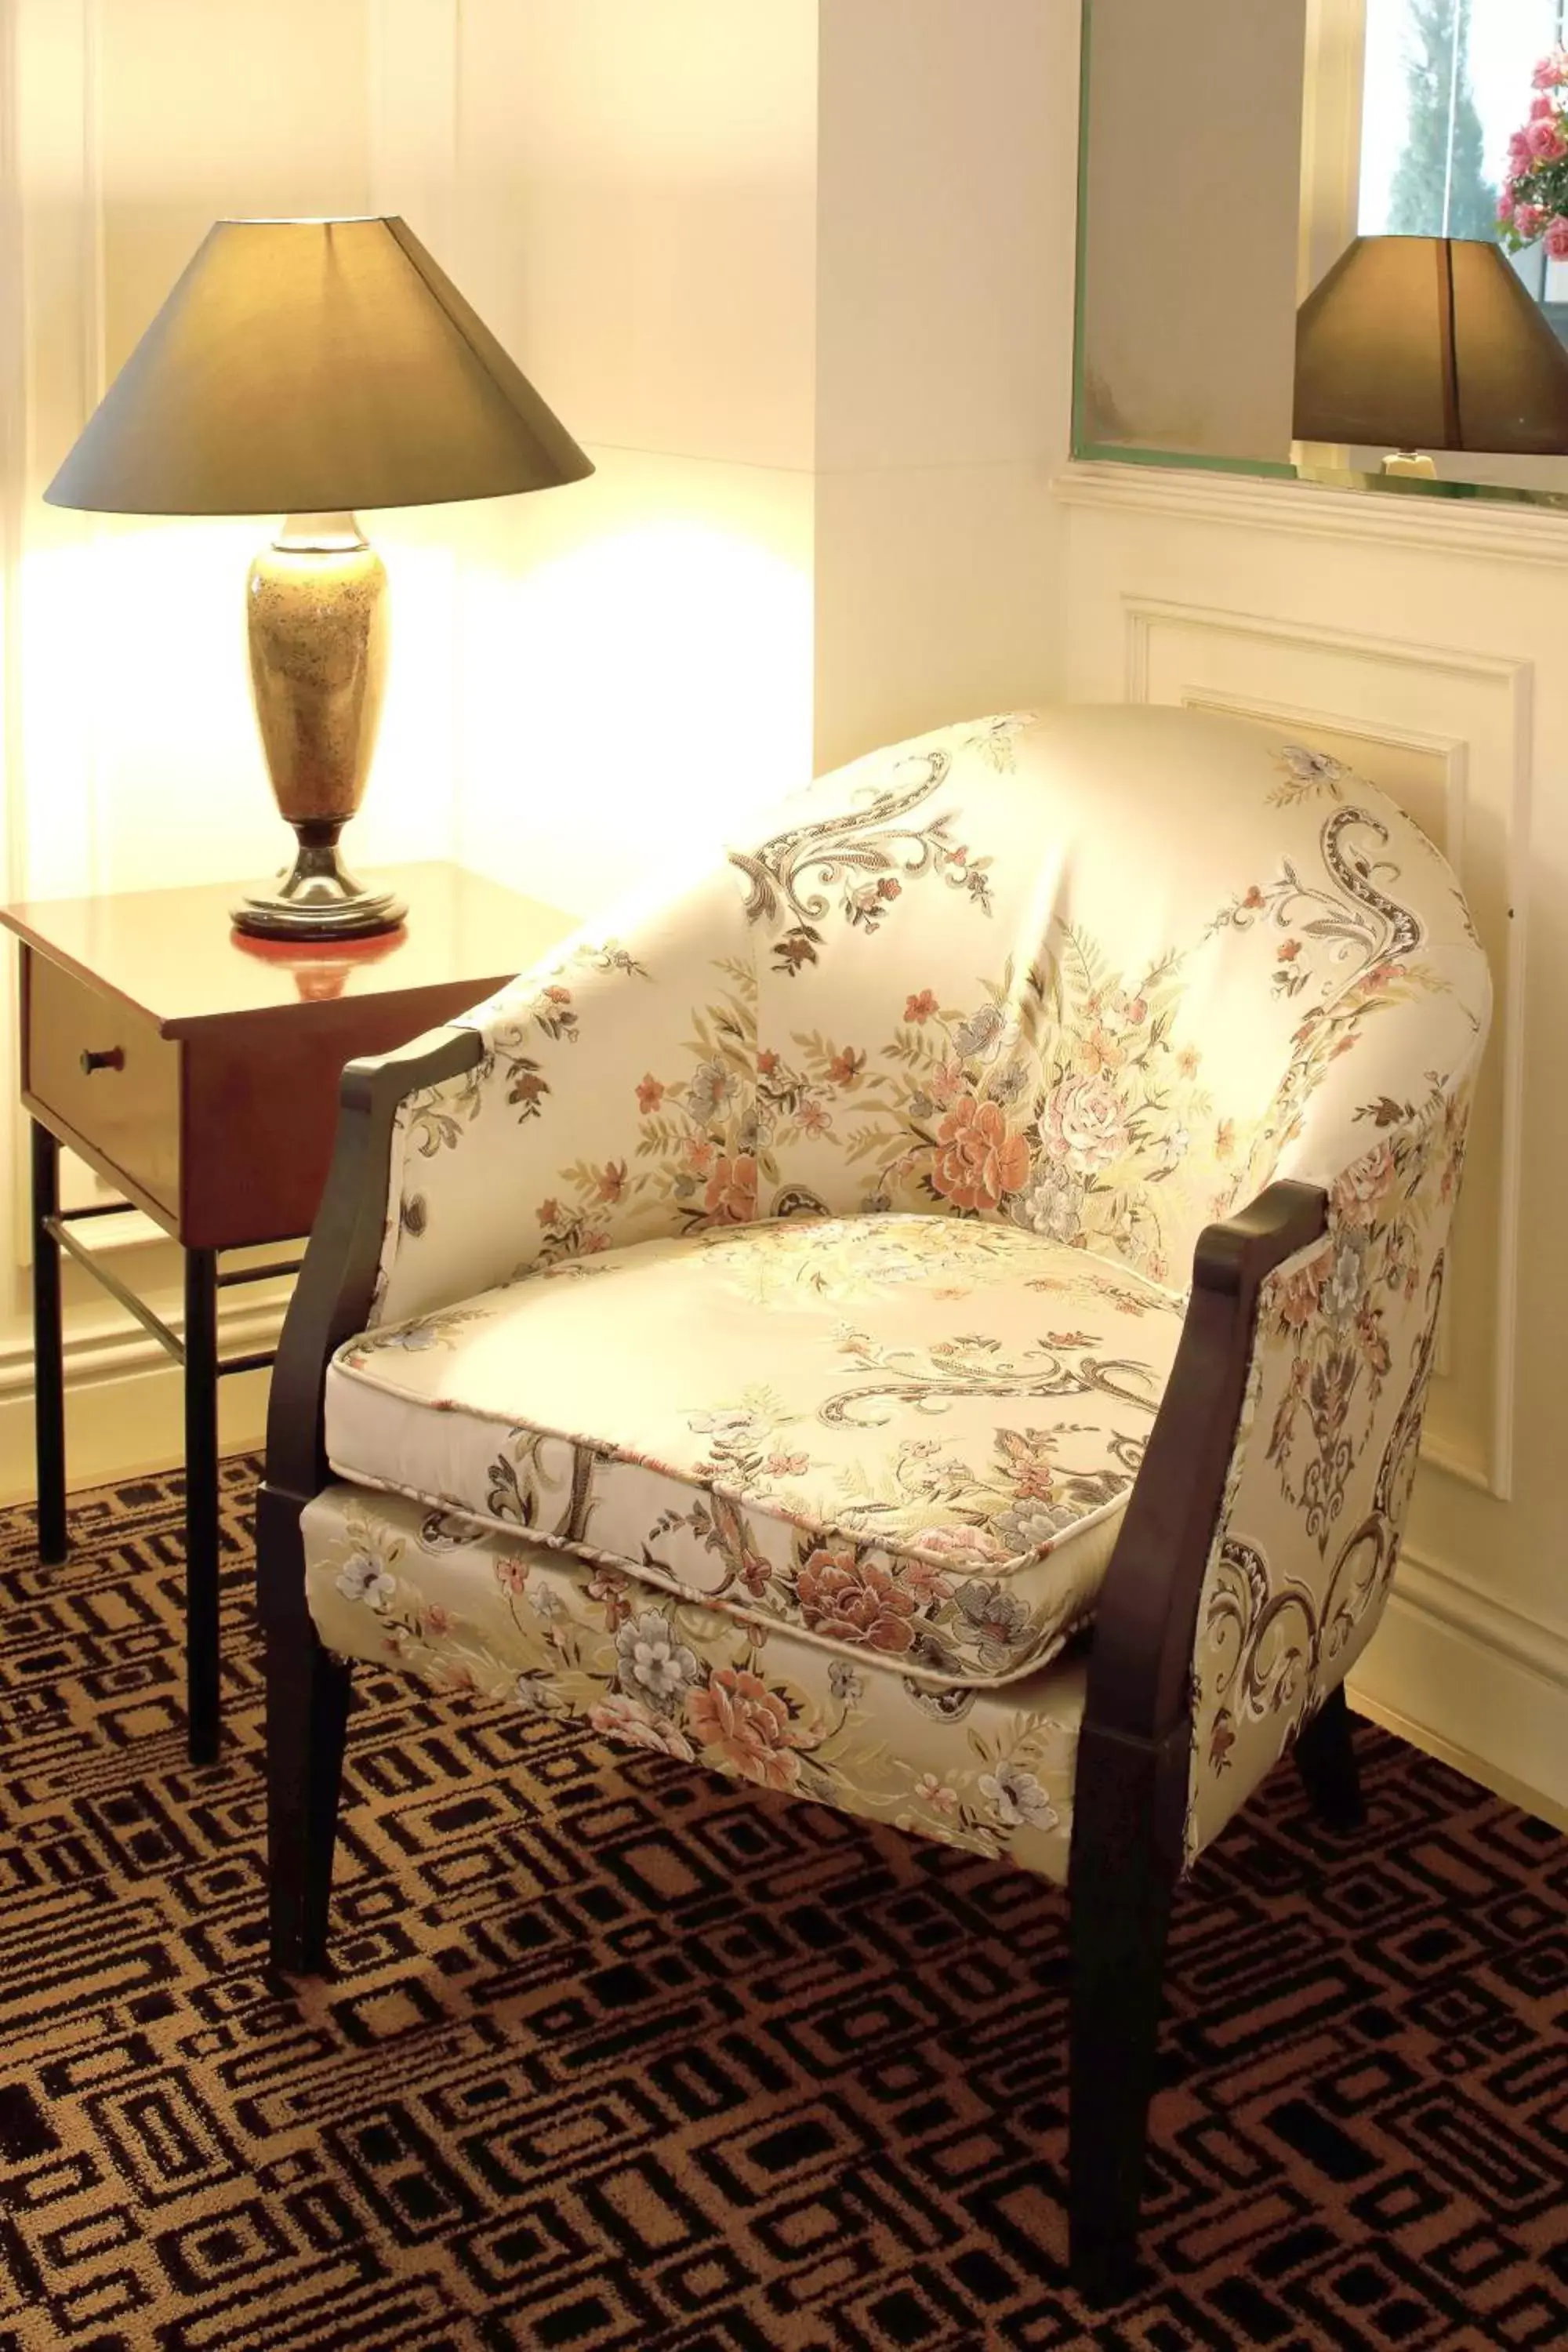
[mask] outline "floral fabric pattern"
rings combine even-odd
[[[1411,820],[1341,762],[1282,736],[1183,710],[1098,709],[974,721],[875,755],[823,780],[679,892],[591,931],[472,1013],[478,1066],[405,1101],[395,1126],[374,1328],[333,1369],[334,1413],[374,1411],[338,1457],[355,1479],[404,1486],[492,1530],[526,1529],[536,1556],[634,1580],[632,1656],[604,1708],[646,1707],[637,1736],[800,1784],[799,1712],[753,1654],[763,1643],[931,1708],[1009,1705],[1050,1684],[1049,1651],[1089,1613],[1171,1363],[1176,1320],[1201,1231],[1289,1176],[1323,1192],[1327,1234],[1266,1286],[1193,1657],[1194,1734],[1187,1845],[1206,1844],[1371,1638],[1393,1572],[1415,1462],[1468,1101],[1489,1018],[1489,977],[1453,876]],[[1034,1795],[997,1751],[962,1798],[1027,1830]],[[625,1330],[629,1300],[663,1297],[667,1311],[639,1376]],[[700,1715],[658,1713],[644,1693],[707,1664]],[[347,1569],[332,1605],[374,1616],[380,1570]],[[561,1412],[563,1366],[597,1366],[593,1411]],[[722,1657],[681,1630],[693,1608],[724,1630]],[[1058,1300],[1015,1279],[1034,1249]],[[992,1284],[977,1272],[987,1237],[1013,1270]]]
[[[990,1857],[1006,1856],[1060,1883],[1068,1874],[1073,1774],[1085,1685],[1082,1647],[1005,1691],[940,1695],[867,1660],[844,1660],[782,1628],[744,1628],[721,1611],[653,1593],[620,1570],[597,1568],[519,1536],[482,1530],[397,1497],[333,1486],[304,1512],[310,1607],[323,1643],[337,1655],[410,1671],[435,1688],[506,1700],[534,1714],[585,1718],[606,1740],[654,1751],[780,1792],[813,1800]]]
[[[691,1236],[558,1262],[464,1305],[370,1332],[341,1349],[328,1377],[328,1454],[339,1475],[628,1566],[639,1579],[755,1619],[791,1623],[816,1641],[893,1660],[916,1677],[968,1683],[1016,1676],[1045,1663],[1089,1609],[1163,1393],[1181,1327],[1180,1301],[1144,1280],[1058,1244],[994,1223],[892,1215],[713,1225]]]
[[[1307,1019],[1263,1142],[1278,1174],[1319,1183],[1327,1198],[1324,1238],[1271,1276],[1261,1292],[1244,1405],[1202,1601],[1194,1675],[1194,1738],[1187,1832],[1190,1854],[1208,1843],[1355,1662],[1374,1632],[1393,1580],[1412,1488],[1434,1351],[1450,1223],[1460,1183],[1475,1076],[1489,1019],[1489,982],[1461,901],[1450,889],[1419,940],[1366,972],[1326,1017]],[[1411,1045],[1427,1057],[1416,1087],[1409,1087]]]
[[[1278,1088],[1305,1025],[1323,1024],[1326,1049],[1352,1024],[1346,999],[1378,987],[1400,1003],[1426,985],[1408,956],[1421,924],[1387,895],[1389,830],[1409,823],[1335,761],[1191,712],[1080,710],[976,721],[863,760],[813,787],[759,844],[735,848],[675,898],[579,940],[470,1016],[486,1049],[479,1069],[409,1100],[399,1116],[376,1320],[396,1320],[561,1259],[758,1218],[900,1212],[991,1218],[1125,1263],[1161,1283],[1184,1288],[1198,1232],[1250,1197]],[[1126,855],[1149,832],[1151,790],[1159,795],[1158,855]]]
[[[451,1082],[413,1092],[398,1110],[383,1255],[373,1321],[397,1321],[494,1286],[527,1268],[582,1257],[630,1242],[680,1234],[756,1214],[755,988],[731,872],[711,870],[674,903],[627,913],[636,946],[620,930],[583,932],[544,966],[467,1017],[484,1040],[479,1065]]]

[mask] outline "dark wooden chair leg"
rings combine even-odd
[[[189,1249],[184,1259],[185,1596],[188,1754],[193,1764],[213,1763],[219,1753],[221,1701],[219,1510],[217,1412],[217,1260],[211,1249]]]
[[[324,1651],[309,1624],[269,1630],[266,1645],[269,1942],[272,1964],[288,1974],[318,1974],[325,1966],[329,1906],[344,1747],[351,1696],[351,1668]]]
[[[1121,2301],[1132,2291],[1149,2111],[1154,2084],[1165,1954],[1175,1874],[1158,1851],[1152,1832],[1154,1794],[1153,1760],[1125,1749],[1118,1755],[1080,1759],[1079,1786],[1089,1809],[1075,1822],[1070,1891],[1072,1960],[1070,2049],[1069,2225],[1072,2283],[1082,2298],[1095,2308]]]
[[[1294,1748],[1296,1765],[1315,1815],[1323,1825],[1335,1832],[1347,1833],[1364,1823],[1365,1812],[1354,1748],[1352,1716],[1341,1684],[1300,1730]]]

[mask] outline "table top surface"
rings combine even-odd
[[[229,911],[245,886],[229,883],[18,904],[0,909],[0,921],[33,950],[152,1016],[164,1035],[178,1036],[238,1016],[292,1012],[297,1016],[311,1003],[369,996],[395,996],[469,980],[476,1001],[544,955],[574,928],[574,918],[454,865],[434,862],[383,870],[378,876],[407,899],[409,913],[400,930],[358,941],[322,943],[262,941],[235,932]]]

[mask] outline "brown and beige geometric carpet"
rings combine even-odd
[[[75,1498],[72,1561],[40,1570],[26,1513],[0,1517],[0,2346],[4,2352],[500,2352],[500,2347],[746,2352],[984,2347],[1450,2352],[1568,2343],[1568,1841],[1386,1737],[1363,1733],[1369,1825],[1343,1845],[1319,1835],[1284,1771],[1205,1859],[1178,1909],[1142,2290],[1121,2312],[1089,2320],[1064,2284],[1064,1901],[1042,1882],[512,1714],[432,1702],[399,1678],[361,1674],[335,1912],[335,1979],[291,1990],[264,1969],[259,1688],[250,1633],[249,1465],[225,1466],[227,1741],[220,1766],[195,1771],[183,1760],[178,1480]]]

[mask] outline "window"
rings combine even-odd
[[[1530,110],[1532,69],[1564,37],[1568,0],[1365,0],[1365,37],[1359,226],[1363,234],[1402,233],[1489,237],[1495,234],[1498,198],[1506,173],[1510,140]],[[1539,244],[1517,257],[1518,273],[1538,299],[1568,306],[1568,263],[1550,262]]]

